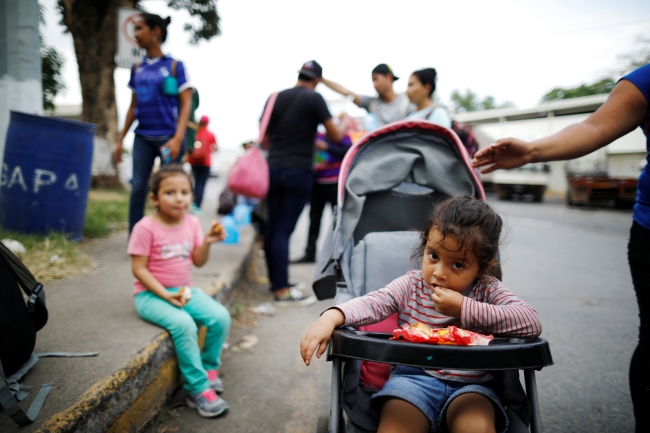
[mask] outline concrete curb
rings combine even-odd
[[[39,433],[92,432],[136,432],[150,422],[179,384],[180,380],[174,348],[169,334],[164,330],[122,368],[109,377],[99,381],[83,394],[79,400],[67,409],[54,415],[35,432]],[[232,301],[232,295],[235,289],[243,280],[257,246],[257,236],[253,235],[242,259],[233,267],[229,273],[219,278],[207,292],[228,307]]]

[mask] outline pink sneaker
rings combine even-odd
[[[229,408],[228,404],[216,394],[214,390],[211,388],[198,394],[191,395],[187,395],[186,402],[189,408],[196,409],[201,416],[206,417],[216,417],[226,412]]]
[[[224,390],[224,386],[222,381],[219,377],[218,374],[218,370],[207,370],[209,383],[210,383],[210,387],[218,393],[222,393]]]

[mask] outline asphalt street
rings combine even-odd
[[[543,429],[547,432],[633,432],[633,421],[627,374],[637,335],[638,311],[626,260],[627,237],[631,221],[631,211],[600,208],[570,208],[558,200],[541,203],[503,202],[492,199],[492,203],[506,221],[505,242],[501,249],[504,282],[511,290],[538,309],[544,329],[542,336],[549,341],[555,364],[537,374]],[[327,416],[329,408],[330,365],[322,359],[305,368],[298,354],[298,345],[303,333],[331,302],[323,301],[310,307],[279,310],[275,316],[261,316],[255,325],[238,325],[233,329],[223,367],[226,390],[223,396],[230,404],[230,412],[219,419],[202,419],[196,412],[181,405],[161,416],[153,430],[187,432],[315,432],[319,417]],[[240,309],[271,300],[267,287],[258,276],[242,291]],[[291,256],[299,258],[304,247],[308,223],[305,211],[291,240]],[[290,271],[291,279],[310,284],[313,277],[314,265],[292,265]],[[248,334],[257,336],[259,342],[251,349],[232,349]],[[263,273],[264,265],[260,259],[257,273]]]

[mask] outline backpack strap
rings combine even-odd
[[[0,405],[9,415],[14,422],[19,425],[25,425],[34,421],[38,415],[46,399],[52,388],[53,384],[49,383],[42,385],[38,394],[26,412],[20,407],[9,386],[0,361]]]
[[[45,293],[43,290],[43,285],[36,281],[36,280],[32,273],[28,270],[19,258],[8,249],[5,245],[0,242],[0,254],[6,261],[12,273],[23,290],[28,297],[28,306],[30,314],[34,314],[36,301],[38,298],[45,306]]]
[[[176,71],[178,62],[177,60],[173,60],[170,68],[171,72],[171,76],[175,78],[176,78]]]

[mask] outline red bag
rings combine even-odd
[[[227,180],[227,189],[236,194],[251,198],[256,198],[261,199],[265,197],[269,188],[269,165],[258,147],[253,147],[237,160],[229,172]]]
[[[461,329],[454,326],[434,330],[421,323],[417,323],[400,329],[393,330],[393,339],[402,339],[413,342],[421,342],[431,344],[438,344],[468,346],[486,346],[495,338],[489,335],[487,336],[471,331]]]
[[[235,162],[228,175],[227,180],[227,188],[234,193],[251,198],[263,199],[268,192],[270,182],[269,167],[265,158],[258,147],[253,147]],[[261,120],[260,129],[260,134],[258,138],[258,146],[264,139],[266,132],[278,93],[275,93],[270,96]]]

